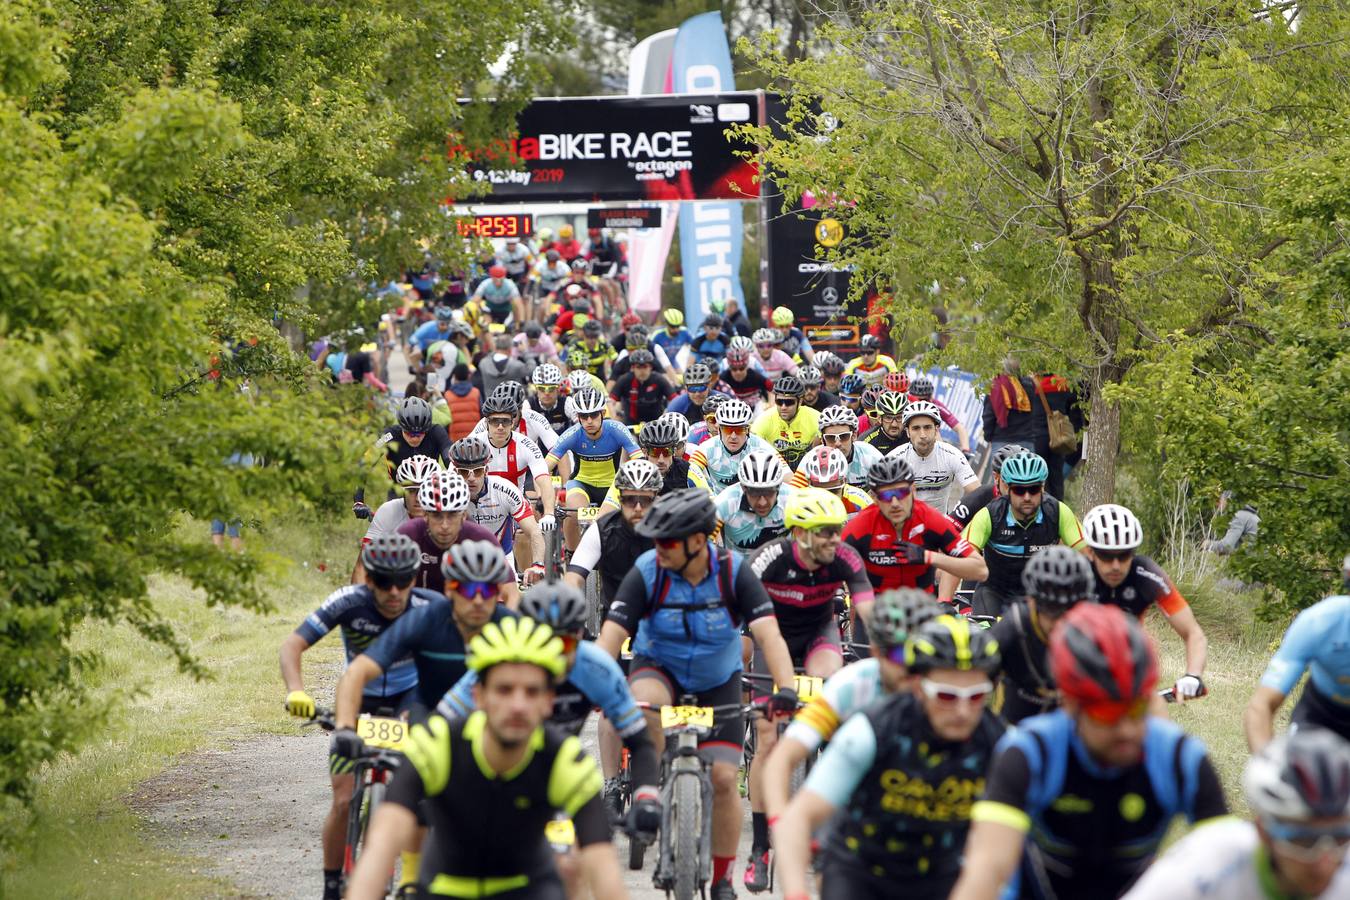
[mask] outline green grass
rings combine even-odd
[[[47,767],[41,777],[30,830],[19,853],[0,862],[0,898],[169,898],[238,895],[238,889],[207,877],[201,862],[167,851],[125,801],[136,788],[197,749],[218,749],[265,732],[296,733],[296,725],[280,709],[284,694],[275,654],[284,636],[349,574],[357,535],[348,523],[325,525],[288,523],[244,536],[247,544],[297,561],[284,567],[267,592],[275,610],[266,614],[207,607],[201,594],[179,579],[158,579],[150,588],[154,604],[190,642],[193,651],[212,673],[211,680],[199,682],[179,672],[172,656],[125,626],[86,625],[77,632],[78,649],[98,649],[104,663],[87,677],[96,696],[114,706],[105,735]],[[305,658],[307,685],[335,675],[340,663],[340,642],[331,639],[316,646]],[[205,532],[204,524],[184,525]]]

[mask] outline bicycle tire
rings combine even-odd
[[[677,775],[672,794],[672,802],[674,806],[673,864],[674,870],[674,886],[673,895],[676,900],[693,900],[701,895],[700,874],[700,832],[703,819],[701,807],[702,800],[700,780],[692,774]]]
[[[635,837],[629,836],[628,868],[632,871],[638,871],[643,869],[646,845],[641,841]]]
[[[598,570],[592,570],[585,582],[585,597],[589,612],[587,624],[587,629],[590,634],[598,637],[603,624],[605,611],[600,586],[600,576]]]
[[[349,876],[354,869],[359,855],[364,847],[364,839],[369,823],[368,804],[368,786],[364,784],[364,775],[359,771],[349,810],[343,858],[344,875]]]

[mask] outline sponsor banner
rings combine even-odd
[[[757,199],[756,165],[734,155],[746,145],[729,140],[725,133],[730,125],[758,122],[759,94],[752,92],[711,95],[575,98],[536,98],[517,115],[517,137],[498,140],[485,147],[467,147],[452,138],[449,150],[452,165],[465,164],[472,178],[492,185],[492,193],[474,200],[474,204],[568,201],[603,202],[634,200]]]
[[[661,227],[663,210],[659,207],[640,207],[638,208],[604,208],[588,210],[587,221],[588,228],[621,228],[640,229]]]
[[[981,443],[983,402],[984,396],[975,388],[976,376],[955,367],[922,369],[910,366],[905,369],[911,380],[920,375],[928,377],[935,385],[935,398],[945,405],[962,424],[971,436],[973,445]],[[956,432],[943,424],[940,430],[942,437],[959,447]]]
[[[678,29],[668,29],[645,38],[636,45],[630,53],[627,93],[634,96],[664,93],[670,67],[674,41]]]
[[[677,223],[676,210],[679,204],[673,203],[659,204],[661,223],[658,228],[631,231],[628,252],[630,270],[629,289],[629,303],[633,310],[641,314],[645,313],[648,320],[653,320],[663,306],[662,283],[667,259]]]
[[[732,202],[682,203],[679,219],[686,325],[694,334],[709,310],[709,301],[736,299],[744,310],[744,299],[740,276],[743,230],[740,204]],[[675,38],[671,69],[672,90],[681,93],[721,94],[734,90],[734,76],[729,48],[720,12],[714,11],[689,18],[682,23]],[[758,186],[747,181],[740,185],[748,193],[740,199],[758,199]],[[742,121],[758,121],[758,109],[744,109]],[[719,104],[719,109],[732,106],[741,101],[729,100]],[[711,114],[713,110],[705,107],[704,112]]]

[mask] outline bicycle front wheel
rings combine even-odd
[[[691,775],[678,776],[672,793],[674,832],[673,838],[674,886],[674,897],[678,900],[692,900],[700,895],[700,833],[703,820],[701,786],[698,778]]]

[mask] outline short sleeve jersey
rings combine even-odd
[[[580,423],[573,426],[561,435],[549,457],[552,462],[570,452],[576,456],[578,463],[575,479],[585,484],[607,488],[613,483],[621,455],[625,451],[631,455],[638,451],[638,445],[632,433],[621,424],[606,418],[602,421],[599,435],[593,438],[588,436]]]
[[[911,444],[906,444],[891,452],[889,456],[905,460],[911,467],[915,475],[914,485],[920,499],[944,514],[952,507],[952,494],[960,494],[967,485],[976,484],[978,480],[961,450],[939,439],[926,457],[920,456]]]
[[[405,500],[400,496],[382,503],[374,514],[366,533],[362,540],[362,544],[368,544],[378,537],[389,534],[395,531],[410,518]]]
[[[399,619],[386,619],[376,604],[372,590],[364,584],[344,586],[335,591],[294,631],[311,646],[335,628],[340,628],[347,664],[363,652]],[[363,694],[368,697],[392,697],[408,691],[417,685],[417,671],[409,655],[391,661],[381,678],[373,680],[365,685]],[[440,594],[415,587],[411,593],[405,615],[434,601],[444,601]]]
[[[720,539],[724,546],[747,553],[784,534],[785,503],[792,490],[784,484],[779,487],[778,498],[767,516],[760,517],[750,507],[741,485],[737,483],[722,490],[715,499]]]
[[[970,557],[975,549],[962,537],[957,525],[947,517],[920,500],[915,500],[910,517],[897,528],[884,516],[880,507],[875,506],[865,509],[846,525],[843,533],[844,541],[853,547],[862,557],[870,581],[877,592],[911,586],[935,594],[935,571],[933,567],[906,563],[900,553],[899,543],[906,542],[917,544],[927,549],[960,558]]]
[[[1141,618],[1149,608],[1156,604],[1165,615],[1170,616],[1188,608],[1188,604],[1162,569],[1149,557],[1136,554],[1125,578],[1117,587],[1111,588],[1098,575],[1096,579],[1096,595],[1099,603],[1116,605]]]
[[[750,434],[747,441],[740,451],[732,454],[719,438],[709,438],[700,443],[690,457],[691,470],[700,468],[705,474],[704,478],[713,492],[718,492],[738,482],[738,473],[739,465],[751,451],[758,450],[775,452],[773,447],[764,439],[755,434]],[[695,432],[691,428],[691,438]]]
[[[1350,707],[1350,595],[1334,595],[1301,612],[1287,630],[1279,647],[1259,682],[1287,696],[1306,670],[1311,670],[1311,684],[1322,696]]]
[[[842,723],[883,695],[884,691],[878,659],[870,658],[847,665],[826,680],[820,692],[802,709],[797,713],[785,732],[785,736],[813,752],[824,742],[831,740]]]
[[[519,432],[512,432],[510,439],[500,448],[493,446],[489,442],[490,452],[488,464],[488,474],[502,478],[523,491],[527,472],[536,481],[548,478],[548,472],[543,455],[535,443]]]
[[[452,603],[441,596],[423,606],[408,611],[368,646],[365,655],[387,672],[398,661],[411,657],[417,676],[417,694],[419,701],[429,709],[434,708],[443,696],[467,671],[467,652],[465,642],[454,619]],[[516,615],[500,604],[493,611],[492,622]]]
[[[422,565],[417,578],[417,585],[443,594],[445,589],[444,584],[444,576],[441,570],[441,560],[446,549],[438,547],[428,531],[426,519],[418,518],[410,521],[399,527],[398,533],[410,536],[422,551]],[[499,541],[492,532],[470,521],[464,521],[461,525],[459,535],[454,543],[485,540],[499,545]]]
[[[769,410],[753,423],[751,431],[773,446],[786,460],[789,464],[795,466],[806,452],[816,441],[819,436],[818,422],[820,414],[814,409],[799,406],[797,412],[790,421],[783,420],[776,410]]]
[[[484,480],[484,486],[479,495],[471,500],[469,508],[466,512],[466,519],[495,535],[499,543],[507,536],[508,521],[521,522],[533,516],[533,509],[516,486],[502,478],[489,475]]]
[[[818,634],[822,624],[833,616],[833,597],[838,588],[847,587],[854,605],[870,603],[873,598],[873,591],[858,553],[848,543],[841,543],[833,561],[814,569],[808,569],[801,559],[795,539],[785,536],[763,546],[749,557],[749,566],[773,601],[780,631],[790,645]]]

